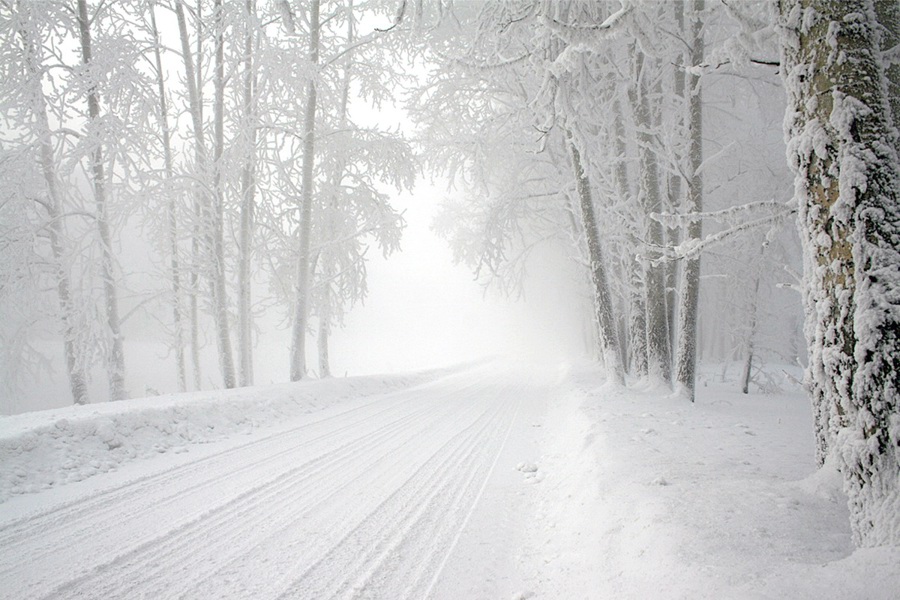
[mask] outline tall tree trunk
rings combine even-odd
[[[778,5],[782,35],[782,73],[789,97],[785,128],[799,209],[799,226],[805,257],[805,303],[810,354],[809,375],[816,424],[819,461],[832,452],[839,462],[848,495],[854,541],[861,546],[900,545],[900,441],[896,421],[900,410],[900,168],[886,94],[887,82],[879,51],[876,13],[873,0],[779,0]]]
[[[700,255],[684,259],[682,278],[680,308],[680,328],[678,339],[676,374],[676,385],[680,393],[693,402],[695,395],[696,363],[697,359],[697,328],[700,281]],[[685,211],[688,215],[701,213],[703,204],[703,182],[700,170],[702,163],[702,99],[700,78],[691,71],[687,77],[687,91],[689,99],[687,169],[688,179]],[[704,49],[701,15],[705,7],[705,0],[694,0],[692,10],[694,14],[691,20],[689,62],[691,66],[702,64]],[[699,241],[702,236],[702,219],[692,218],[686,226],[686,236],[689,241]]]
[[[253,57],[253,33],[256,27],[255,16],[255,0],[247,0],[245,5],[247,22],[244,43],[243,103],[244,125],[242,133],[245,139],[246,151],[241,176],[241,206],[239,276],[239,300],[238,304],[239,320],[240,379],[242,386],[253,385],[252,303],[251,292],[251,257],[252,253],[255,205],[256,117],[254,108],[255,82],[255,73]]]
[[[648,215],[662,212],[662,199],[660,190],[658,161],[654,137],[651,131],[652,113],[643,71],[646,66],[643,54],[637,54],[634,85],[629,91],[630,101],[634,107],[639,151],[640,174],[639,179],[639,193],[642,208],[647,216],[646,246],[647,262],[644,275],[647,320],[646,324],[648,365],[649,378],[653,383],[669,385],[671,381],[671,360],[666,309],[665,280],[665,266],[662,261],[661,249],[665,243],[663,225]]]
[[[194,133],[195,160],[198,171],[204,169],[206,164],[206,152],[202,121],[202,104],[199,94],[199,73],[195,73],[194,63],[183,5],[183,0],[176,0],[175,11],[179,29],[183,62],[185,69],[185,82],[188,94],[189,110]],[[201,245],[201,235],[204,211],[202,194],[199,190],[194,192],[194,223],[192,228],[191,245],[190,294],[189,305],[191,329],[191,354],[195,389],[200,389],[202,385],[202,373],[199,349],[199,315],[198,302],[200,281]],[[198,35],[198,61],[200,44]]]
[[[101,140],[97,139],[90,158],[96,209],[96,220],[101,246],[101,274],[103,281],[105,301],[106,325],[109,329],[110,345],[106,359],[106,367],[109,383],[110,400],[119,400],[125,397],[124,379],[125,375],[124,354],[118,307],[118,302],[108,214],[108,201]],[[92,67],[92,41],[86,0],[78,0],[77,5],[81,50],[83,63],[90,71]],[[89,125],[96,125],[100,118],[99,94],[93,82],[88,89],[87,98],[89,117]]]
[[[187,390],[182,299],[181,276],[178,248],[177,205],[176,198],[171,186],[174,176],[171,136],[168,120],[168,105],[166,93],[164,72],[162,65],[159,36],[155,16],[155,8],[152,4],[149,8],[151,28],[154,44],[154,55],[157,72],[157,81],[159,97],[159,117],[164,155],[166,183],[168,223],[168,242],[170,254],[170,268],[172,289],[174,341],[176,362],[176,371],[179,390],[183,392]]]
[[[679,301],[678,288],[678,271],[680,266],[677,261],[666,261],[667,320],[669,325],[670,342],[674,347],[678,342],[677,322],[679,317],[677,307]],[[675,98],[677,131],[682,132],[687,131],[689,103],[685,101],[685,58],[683,54],[676,57],[673,76],[673,91]],[[668,212],[675,214],[682,210],[683,192],[682,177],[680,173],[674,172],[668,175]],[[684,15],[686,2],[672,3],[677,33],[684,36]],[[674,247],[681,243],[681,227],[675,226],[666,229],[667,247]],[[674,154],[679,166],[684,164],[683,152],[676,150]]]
[[[646,315],[646,306],[644,293],[643,270],[636,249],[639,242],[633,231],[630,237],[634,247],[629,262],[629,293],[630,315],[628,327],[630,343],[630,359],[631,374],[640,379],[646,379],[648,374]],[[615,185],[622,205],[631,206],[626,159],[626,148],[623,115],[620,102],[616,100],[613,105],[614,121],[614,141],[617,158],[614,173]]]
[[[306,361],[305,350],[307,325],[309,313],[308,302],[309,295],[311,224],[313,197],[313,179],[315,143],[315,124],[317,96],[317,73],[312,73],[307,88],[307,94],[304,121],[304,152],[302,170],[302,180],[296,290],[294,322],[293,323],[290,377],[292,381],[298,381],[306,375]],[[318,64],[319,28],[319,0],[311,0],[309,14],[310,31],[309,36],[309,61],[315,68]]]
[[[624,369],[619,350],[615,319],[613,315],[612,299],[609,289],[600,236],[596,220],[589,178],[584,169],[579,152],[570,136],[569,145],[577,189],[582,226],[586,237],[592,284],[596,325],[598,329],[602,354],[608,377],[617,385],[624,385]]]
[[[329,377],[331,373],[330,368],[329,337],[331,332],[332,304],[334,296],[333,285],[334,270],[332,267],[333,261],[327,249],[323,247],[323,275],[321,301],[319,309],[318,356],[320,377]],[[340,192],[347,161],[341,158],[336,161],[330,177],[330,209],[327,218],[327,234],[334,236],[333,216],[340,208]],[[352,79],[353,51],[348,49],[344,58],[344,73],[338,109],[339,118],[338,131],[346,130],[348,122],[349,98]],[[355,22],[353,16],[353,0],[348,0],[347,12],[348,16],[347,22],[346,47],[351,49],[355,36]]]
[[[213,205],[210,212],[211,219],[212,263],[211,283],[213,288],[214,316],[217,334],[219,360],[225,388],[233,388],[237,385],[230,334],[226,277],[224,239],[224,221],[225,217],[224,204],[223,158],[224,150],[224,94],[225,86],[224,63],[224,12],[222,0],[215,0],[214,6],[215,28],[214,122],[213,189]]]
[[[37,123],[37,136],[39,141],[41,170],[47,187],[47,202],[43,204],[46,209],[55,280],[62,326],[62,333],[68,380],[74,403],[81,405],[90,403],[85,374],[85,361],[76,342],[77,335],[76,328],[77,317],[72,296],[71,285],[64,263],[65,251],[63,244],[64,237],[61,194],[52,145],[52,134],[49,123],[46,101],[42,87],[42,51],[35,32],[23,29],[20,32],[31,84],[32,107]],[[18,7],[20,13],[34,8],[24,8],[21,0]]]

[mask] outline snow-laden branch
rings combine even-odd
[[[626,16],[631,12],[633,7],[630,0],[621,0],[621,8],[598,25],[584,25],[563,23],[545,15],[539,18],[540,23],[566,42],[566,47],[553,62],[552,72],[558,76],[563,71],[574,70],[572,61],[575,54],[585,52],[603,53],[604,49],[600,43],[620,33]]]
[[[797,212],[796,206],[788,210],[747,222],[706,237],[700,240],[688,240],[683,243],[668,249],[665,257],[677,260],[695,258],[708,248],[724,241],[735,235],[766,226],[778,223]]]
[[[601,23],[597,25],[593,24],[585,25],[563,23],[555,19],[545,16],[541,18],[542,23],[552,31],[569,43],[589,42],[596,39],[596,33],[610,30],[617,26],[633,8],[631,0],[620,0],[621,5],[620,9],[611,15]]]
[[[650,218],[668,227],[680,226],[690,222],[707,219],[726,221],[733,217],[752,211],[766,209],[775,209],[780,211],[777,215],[795,213],[794,200],[792,199],[787,202],[781,202],[772,200],[752,202],[716,211],[683,214],[667,213],[650,213]]]

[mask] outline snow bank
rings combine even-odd
[[[900,585],[900,548],[853,550],[846,499],[833,466],[815,470],[811,412],[807,398],[799,391],[768,396],[739,394],[733,386],[712,384],[699,390],[696,405],[652,392],[625,390],[605,385],[595,371],[585,368],[572,372],[571,389],[551,402],[540,490],[539,512],[531,528],[526,556],[534,578],[528,586],[540,598],[866,598],[874,600],[896,598]]]
[[[189,445],[214,441],[255,428],[277,424],[298,415],[314,412],[347,399],[370,396],[408,387],[436,377],[438,371],[404,375],[341,378],[220,391],[195,392],[80,406],[0,417],[0,503],[17,494],[30,493],[85,479],[99,473],[115,470],[120,464],[136,459],[168,452],[184,452]]]

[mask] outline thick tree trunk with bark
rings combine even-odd
[[[877,20],[873,0],[781,0],[777,3],[783,40],[782,73],[789,96],[785,123],[789,160],[794,171],[805,262],[805,298],[810,358],[808,377],[816,418],[818,455],[821,463],[829,453],[837,459],[848,493],[854,539],[861,546],[900,544],[900,383],[900,169],[891,126],[885,73],[878,45]]]
[[[304,141],[304,152],[302,170],[302,181],[300,211],[300,227],[298,245],[297,273],[290,368],[290,377],[292,381],[301,380],[306,374],[306,333],[309,314],[308,302],[311,261],[310,253],[311,239],[311,222],[313,203],[313,178],[315,143],[315,126],[317,95],[317,73],[311,73],[308,85],[303,129]],[[309,42],[309,60],[314,69],[318,66],[319,26],[319,0],[312,0],[310,4],[309,21],[310,25]]]
[[[117,289],[115,281],[114,264],[108,214],[108,201],[102,145],[98,138],[90,157],[92,181],[96,207],[96,222],[101,245],[101,274],[104,291],[106,322],[110,337],[110,345],[106,359],[106,367],[109,384],[110,400],[120,400],[125,398],[125,374],[124,353],[119,314]],[[80,41],[83,64],[90,70],[92,66],[92,38],[86,0],[78,0],[77,4]],[[96,125],[100,119],[99,94],[93,81],[87,91],[89,125]]]

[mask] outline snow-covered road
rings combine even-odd
[[[450,598],[509,597],[516,588],[512,551],[521,533],[521,514],[530,498],[526,477],[514,465],[531,457],[550,386],[534,374],[510,373],[498,378],[494,369],[483,366],[464,370],[409,389],[353,400],[223,443],[198,446],[185,453],[124,465],[119,471],[66,487],[73,491],[46,498],[37,510],[0,512],[0,598],[36,598]]]

